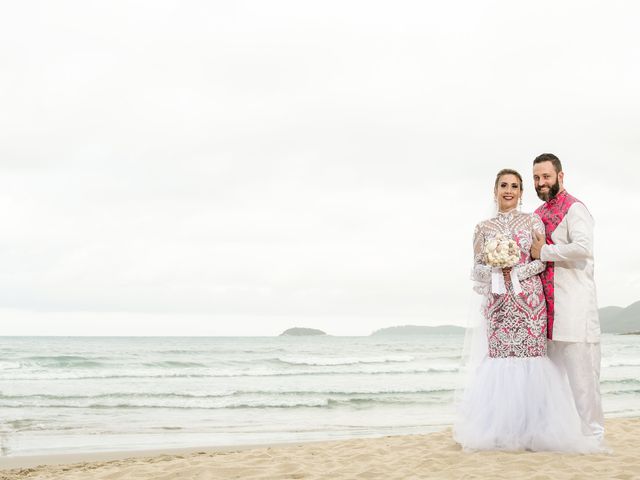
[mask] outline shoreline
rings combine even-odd
[[[403,480],[409,478],[506,478],[567,480],[573,478],[612,478],[629,479],[640,478],[640,459],[634,451],[640,442],[640,417],[606,418],[605,440],[612,453],[582,455],[553,452],[512,452],[494,451],[464,452],[453,440],[450,428],[434,433],[300,443],[193,448],[78,454],[48,455],[29,457],[12,457],[29,461],[29,465],[9,467],[0,462],[0,480],[37,478],[79,480],[90,479],[175,479],[230,478],[265,479],[283,478],[320,479],[378,478]]]
[[[0,457],[0,474],[9,469],[18,469],[31,468],[44,465],[63,465],[83,463],[105,462],[165,456],[181,456],[212,452],[221,453],[241,451],[264,448],[275,448],[323,444],[338,441],[350,441],[354,439],[336,440],[300,441],[268,443],[257,443],[230,445],[201,446],[166,448],[159,448],[136,450],[95,451],[89,452],[61,453],[30,455],[23,455]],[[373,436],[371,437],[357,437],[361,439],[379,438],[383,436]]]

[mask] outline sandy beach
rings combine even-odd
[[[19,479],[110,479],[351,479],[355,478],[374,479],[460,478],[469,479],[574,479],[595,478],[640,479],[640,458],[637,454],[637,447],[640,443],[640,418],[617,418],[607,420],[606,442],[613,452],[609,454],[587,455],[521,452],[463,452],[452,439],[450,429],[427,435],[410,435],[286,445],[264,446],[206,450],[189,450],[131,456],[131,452],[103,454],[101,460],[94,454],[76,458],[74,463],[58,464],[66,457],[23,458],[23,468],[4,469],[0,471],[0,480]],[[34,467],[25,466],[34,463],[43,463]]]

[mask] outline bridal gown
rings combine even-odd
[[[533,230],[544,234],[544,226],[538,216],[513,210],[477,224],[474,234],[474,262],[473,279],[476,283],[476,291],[484,296],[482,311],[486,338],[483,355],[476,365],[470,365],[472,371],[458,407],[458,415],[454,428],[454,437],[465,449],[480,450],[484,449],[586,452],[599,451],[598,440],[582,435],[581,425],[567,380],[546,355],[546,307],[541,281],[538,274],[544,270],[546,264],[530,258]],[[512,238],[519,246],[521,253],[519,262],[513,269],[513,276],[517,276],[521,291],[516,293],[513,282],[506,282],[506,293],[498,294],[492,293],[491,283],[492,269],[484,263],[483,249],[486,242],[500,234]]]

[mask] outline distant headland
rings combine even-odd
[[[281,336],[313,336],[328,335],[323,331],[318,329],[294,327],[295,328],[289,328],[279,335]]]
[[[433,326],[404,325],[406,326],[397,326],[379,329],[373,332],[371,336],[405,335],[422,335],[445,334],[459,334],[463,333],[465,329],[462,327],[449,325]]]
[[[611,333],[624,334],[638,332],[640,331],[640,301],[637,301],[626,307],[610,306],[599,309],[600,324],[602,333]]]
[[[612,306],[603,307],[598,310],[602,333],[626,334],[635,335],[640,334],[640,300],[626,307]],[[401,336],[447,334],[464,334],[465,327],[450,325],[431,326],[411,325],[405,325],[403,326],[395,326],[379,329],[371,333],[370,336]],[[320,329],[295,327],[284,331],[280,336],[321,336],[328,334]]]

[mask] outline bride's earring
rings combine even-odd
[[[519,202],[519,209],[521,212],[522,208],[522,197],[520,197]]]

